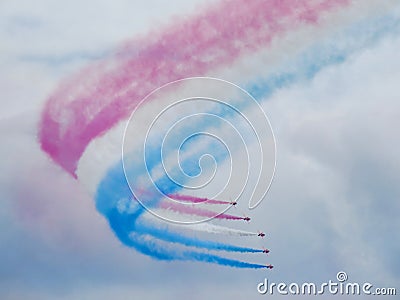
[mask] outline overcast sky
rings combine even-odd
[[[400,234],[400,200],[400,142],[399,138],[400,118],[400,36],[389,36],[367,49],[360,51],[341,64],[326,68],[313,79],[278,91],[263,105],[275,132],[278,152],[276,177],[266,200],[252,215],[252,223],[243,229],[262,229],[268,233],[268,240],[257,242],[260,247],[266,244],[273,251],[265,260],[277,266],[271,271],[244,270],[190,262],[159,262],[125,247],[115,238],[106,221],[95,209],[94,202],[80,184],[51,162],[37,144],[37,122],[46,99],[62,79],[76,72],[92,61],[105,56],[123,41],[161,25],[171,22],[173,16],[187,14],[211,1],[158,0],[138,1],[45,1],[5,1],[0,2],[0,134],[1,138],[0,183],[0,299],[13,299],[183,299],[258,297],[256,285],[267,276],[271,281],[298,282],[311,281],[324,282],[335,278],[338,271],[346,271],[352,281],[370,282],[377,286],[400,288]]]

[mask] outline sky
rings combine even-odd
[[[239,208],[228,211],[236,214],[249,213],[252,218],[250,223],[231,224],[239,229],[266,232],[266,239],[225,239],[243,246],[268,247],[272,251],[267,257],[246,255],[243,260],[274,264],[274,270],[239,269],[197,262],[158,261],[123,245],[115,236],[105,218],[97,211],[94,197],[84,184],[67,173],[40,149],[38,126],[46,101],[65,79],[77,74],[85,67],[111,55],[112,51],[136,37],[145,37],[180,18],[188,18],[215,1],[112,1],[70,1],[66,3],[55,1],[7,1],[0,2],[0,102],[0,135],[2,140],[0,168],[0,299],[140,299],[176,299],[263,298],[257,292],[257,284],[266,278],[276,282],[324,282],[335,278],[338,271],[345,271],[352,281],[371,282],[376,286],[400,288],[399,246],[400,170],[398,129],[400,125],[399,79],[400,75],[400,35],[396,32],[385,35],[377,41],[347,56],[343,62],[330,65],[317,72],[314,76],[277,89],[270,95],[259,96],[260,102],[270,121],[275,137],[277,152],[276,173],[267,197],[256,210],[249,212]],[[265,65],[258,65],[253,74],[261,74],[284,55],[278,48],[260,54],[256,57]],[[287,44],[297,46],[309,43],[310,32],[303,31],[299,42],[288,38]],[[243,87],[248,85],[239,75],[229,75],[220,71],[226,78]],[[238,68],[252,59],[244,57]],[[289,297],[275,295],[276,299]],[[230,223],[216,222],[225,226]]]

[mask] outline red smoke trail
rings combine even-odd
[[[196,206],[182,204],[174,203],[170,201],[163,201],[157,206],[164,209],[169,209],[176,212],[181,213],[195,215],[209,218],[213,218],[231,220],[243,220],[246,218],[223,213],[217,215],[217,213],[216,212],[203,209],[195,207]]]
[[[206,198],[201,198],[193,196],[184,195],[178,194],[168,194],[167,196],[172,199],[177,200],[181,200],[186,201],[192,203],[197,203],[216,204],[231,204],[231,202],[227,201],[210,199]]]

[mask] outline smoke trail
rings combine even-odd
[[[149,224],[141,220],[136,222],[135,221],[134,231],[138,234],[148,234],[160,240],[181,244],[187,246],[212,250],[225,251],[246,253],[244,252],[255,253],[259,253],[263,251],[263,250],[246,247],[241,247],[227,244],[204,240],[200,240],[196,238],[189,237],[176,232],[170,231],[168,227],[162,228],[157,227],[153,224]],[[181,225],[180,224],[181,228],[192,227],[191,225]]]
[[[158,206],[160,208],[175,211],[175,212],[187,214],[200,216],[209,218],[213,218],[229,220],[244,220],[244,217],[241,217],[228,214],[224,213],[220,214],[217,214],[216,212],[187,205],[163,201],[161,201]]]
[[[39,136],[42,149],[70,174],[76,177],[76,169],[78,161],[89,142],[111,128],[120,120],[126,118],[141,100],[152,91],[168,82],[186,77],[204,74],[211,69],[231,64],[240,56],[253,52],[270,44],[273,38],[292,28],[298,27],[300,23],[315,24],[323,13],[348,3],[348,0],[326,0],[318,1],[300,0],[296,1],[286,0],[260,0],[254,1],[239,0],[235,1],[224,1],[187,21],[171,26],[162,34],[150,34],[151,38],[141,39],[119,51],[123,53],[89,68],[62,85],[48,100],[42,115],[39,131]]]
[[[203,222],[201,223],[184,225],[192,230],[207,232],[207,233],[222,234],[234,236],[258,236],[258,232],[252,232],[235,229],[234,229],[227,227],[220,226],[207,222]]]
[[[205,198],[201,198],[193,196],[177,194],[168,194],[167,196],[172,199],[179,200],[181,200],[193,203],[197,203],[216,204],[231,204],[232,202],[220,200],[211,199]]]
[[[126,245],[133,247],[142,253],[158,259],[165,260],[172,260],[195,261],[206,262],[210,263],[214,263],[227,266],[239,268],[246,268],[257,269],[266,268],[267,266],[259,264],[250,263],[232,259],[228,259],[220,256],[199,252],[191,251],[179,251],[163,248],[160,249],[156,242],[151,241],[147,240],[142,236],[132,233],[126,241]]]
[[[184,244],[191,244],[193,241],[183,239],[179,241],[179,236],[175,236],[169,232],[167,236],[163,236],[164,232],[158,231],[154,228],[143,225],[138,219],[145,211],[140,205],[135,205],[127,211],[118,211],[118,203],[121,199],[125,199],[124,197],[128,191],[126,185],[122,185],[120,180],[124,177],[122,167],[122,163],[110,172],[111,177],[107,178],[100,183],[98,193],[96,197],[96,206],[99,212],[105,216],[114,232],[121,242],[125,245],[131,247],[144,254],[160,260],[183,260],[200,261],[241,268],[265,268],[266,266],[258,264],[254,264],[231,259],[227,259],[216,255],[192,251],[182,251],[175,249],[172,250],[167,247],[161,247],[157,240],[151,239],[146,239],[146,234],[158,235],[165,240],[174,239],[178,242]],[[226,245],[219,245],[226,250]],[[261,252],[255,248],[253,252]],[[205,243],[204,241],[199,241]]]
[[[172,250],[165,247],[160,247],[157,241],[145,239],[146,237],[135,232],[127,231],[127,227],[125,225],[132,219],[126,220],[122,219],[120,214],[115,211],[109,211],[106,217],[109,220],[110,226],[114,231],[117,236],[124,245],[135,248],[138,251],[144,254],[160,260],[172,260],[195,261],[199,261],[219,264],[222,265],[240,268],[251,268],[255,269],[266,268],[265,265],[256,264],[225,258],[215,255],[192,251],[181,251],[174,249]]]

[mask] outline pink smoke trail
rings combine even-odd
[[[206,198],[201,198],[193,196],[184,195],[178,194],[168,194],[167,196],[172,199],[177,200],[181,200],[186,201],[192,203],[197,203],[216,204],[231,204],[231,202],[227,201],[210,199]]]
[[[200,76],[215,68],[231,64],[240,56],[245,55],[268,45],[272,39],[290,29],[298,27],[300,23],[315,24],[322,13],[329,11],[340,5],[348,4],[349,0],[252,0],[236,0],[234,1],[222,1],[199,14],[169,27],[161,33],[154,33],[130,43],[121,49],[111,58],[87,68],[76,76],[62,84],[48,100],[43,112],[39,129],[39,139],[43,150],[68,172],[75,177],[78,160],[91,140],[103,134],[121,120],[127,117],[140,101],[153,90],[171,81],[193,76]]]
[[[195,207],[196,206],[180,204],[171,202],[171,201],[165,202],[167,201],[163,201],[159,203],[158,207],[164,209],[169,209],[176,212],[181,213],[195,215],[204,217],[221,219],[232,220],[245,220],[245,217],[241,217],[223,213],[221,214],[216,215],[215,211],[211,211]]]

